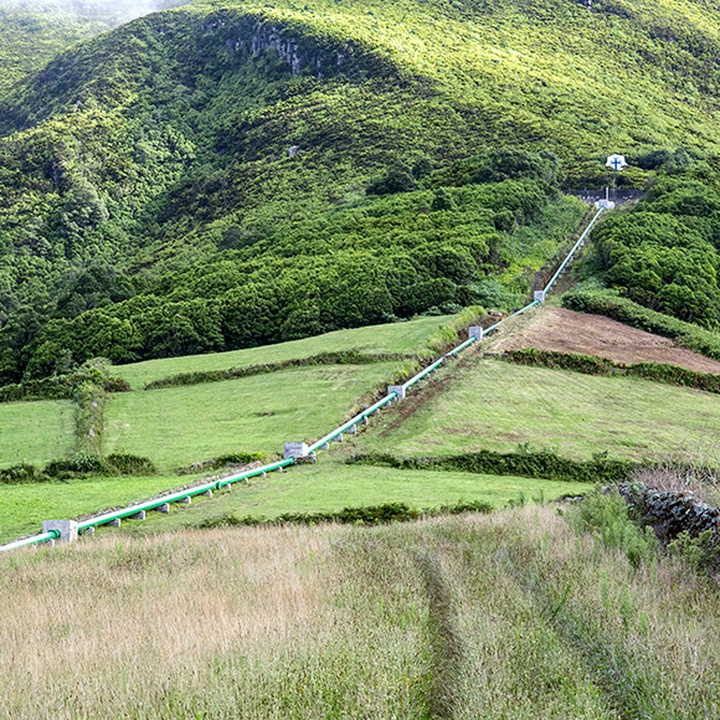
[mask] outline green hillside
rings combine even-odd
[[[72,48],[0,101],[0,189],[7,201],[0,214],[0,383],[50,374],[99,354],[120,362],[248,347],[475,303],[511,307],[582,216],[581,204],[558,194],[565,188],[605,183],[604,156],[613,149],[626,153],[634,165],[618,182],[640,186],[655,174],[711,166],[718,132],[715,105],[719,28],[717,13],[702,2],[599,0],[591,8],[572,0],[454,4],[450,2],[352,3],[312,1],[302,7],[289,3],[195,3],[140,19]]]
[[[136,0],[120,3],[103,0],[43,0],[39,2],[31,0],[1,0],[0,5],[0,61],[4,70],[0,80],[0,96],[11,88],[39,71],[55,56],[77,42],[107,31],[114,27],[135,17],[157,10],[182,4],[184,0]]]

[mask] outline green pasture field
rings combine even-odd
[[[62,482],[13,485],[0,485],[0,543],[9,542],[15,539],[40,532],[42,520],[74,518],[105,509],[122,507],[146,499],[182,483],[180,478],[154,476],[148,477],[88,478]]]
[[[401,363],[392,362],[358,366],[318,366],[295,368],[269,374],[213,383],[114,395],[106,411],[105,453],[127,453],[148,457],[164,472],[171,472],[181,466],[240,451],[282,453],[284,442],[319,438],[339,425],[363,395],[390,381]]]
[[[526,478],[489,476],[458,472],[400,471],[394,469],[343,465],[322,453],[317,464],[294,467],[283,473],[275,472],[246,484],[236,484],[231,491],[218,492],[211,498],[194,498],[190,506],[173,505],[169,516],[149,512],[144,522],[124,521],[121,531],[141,534],[172,531],[230,513],[240,517],[275,517],[284,513],[338,511],[344,508],[402,502],[413,508],[423,509],[470,500],[481,500],[499,508],[515,503],[552,500],[567,494],[579,494],[588,491],[587,484],[556,482]],[[38,532],[43,519],[74,518],[110,507],[120,507],[146,499],[182,483],[183,479],[176,477],[133,478],[77,479],[69,483],[36,484],[0,487],[0,543]],[[114,529],[100,529],[100,533],[119,532]]]
[[[66,454],[71,450],[74,440],[74,414],[72,404],[68,401],[41,401],[29,403],[0,403],[0,468],[23,464],[43,464]]]
[[[475,356],[467,358],[451,371],[451,382],[445,384],[448,374],[429,381],[444,385],[426,385],[421,392],[427,393],[428,400],[400,424],[397,411],[386,412],[380,425],[374,428],[358,442],[358,449],[412,456],[451,454],[485,449],[506,452],[528,442],[534,449],[549,448],[561,455],[579,459],[589,459],[592,454],[607,451],[611,456],[640,460],[681,456],[687,461],[716,461],[720,438],[720,397],[697,390],[669,386],[638,378],[624,377],[604,378],[557,370],[523,367]]]
[[[212,371],[309,357],[320,353],[356,349],[363,352],[405,353],[409,354],[422,353],[428,340],[438,329],[447,325],[454,316],[434,316],[417,318],[408,322],[387,324],[342,330],[294,341],[227,352],[153,360],[115,367],[112,373],[127,380],[134,389],[140,389],[152,381],[182,373]]]
[[[220,517],[229,513],[238,517],[272,518],[287,513],[335,512],[347,507],[357,507],[401,502],[414,509],[424,509],[466,501],[478,500],[491,504],[495,509],[531,501],[540,502],[553,500],[566,495],[577,495],[588,491],[588,485],[517,477],[502,477],[458,472],[404,471],[384,467],[348,466],[321,456],[317,464],[299,466],[282,473],[271,473],[265,479],[253,478],[247,485],[235,484],[232,491],[216,494],[210,501],[203,498],[194,499],[191,506],[177,506],[169,516],[149,516],[143,523],[133,523],[123,526],[133,533],[164,532],[194,525],[204,520]]]

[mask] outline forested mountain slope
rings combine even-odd
[[[718,122],[715,81],[720,54],[720,13],[704,2],[595,1],[591,9],[573,0],[472,2],[307,2],[224,2],[198,2],[144,17],[70,49],[0,101],[0,192],[7,201],[0,210],[0,383],[53,372],[98,353],[118,362],[141,358],[240,347],[474,302],[496,303],[528,290],[532,276],[584,213],[580,203],[560,196],[559,190],[605,181],[604,154],[617,149],[641,160],[624,181],[641,185],[655,168],[653,151],[684,146],[680,165],[717,152]]]
[[[0,0],[0,60],[3,70],[0,80],[0,95],[40,69],[57,54],[76,42],[97,35],[134,18],[157,10],[182,4],[185,0],[134,0],[120,3],[109,0]]]

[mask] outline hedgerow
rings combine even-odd
[[[273,518],[246,516],[238,516],[231,513],[201,521],[196,527],[204,529],[220,527],[243,526],[312,525],[322,523],[331,523],[361,525],[375,525],[393,522],[404,522],[445,514],[459,514],[467,512],[488,513],[492,511],[492,506],[485,502],[477,500],[439,506],[423,510],[413,509],[403,503],[391,503],[374,506],[347,508],[337,512],[299,513],[285,513]]]
[[[635,376],[668,384],[694,388],[714,393],[720,393],[720,375],[700,372],[665,363],[645,362],[626,365],[601,357],[528,348],[503,353],[500,358],[506,361],[522,365],[536,366],[573,371],[591,375],[608,376],[612,375],[623,376]]]

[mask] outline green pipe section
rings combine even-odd
[[[0,546],[0,551],[8,551],[52,541],[60,538],[60,532],[57,530],[52,530],[50,531],[19,540]]]
[[[551,279],[545,287],[543,292],[548,293],[551,288],[557,280],[562,272],[570,261],[589,233],[597,220],[604,210],[601,206],[589,223],[582,234]]]
[[[458,346],[449,351],[446,355],[446,357],[451,357],[461,352],[468,347],[478,339],[475,337],[471,337]]]
[[[85,520],[78,523],[78,532],[91,527],[97,527],[118,520],[124,519],[144,511],[152,510],[162,505],[171,503],[205,493],[209,490],[215,490],[230,485],[235,482],[285,467],[292,464],[294,460],[289,458],[227,477],[157,498]]]
[[[403,388],[406,390],[427,376],[432,372],[443,364],[445,359],[443,357],[433,363],[425,368],[405,383],[404,382]]]
[[[308,447],[308,452],[311,453],[316,451],[329,442],[362,420],[386,405],[397,397],[397,392],[392,392],[377,402],[349,420],[345,423],[337,428]]]

